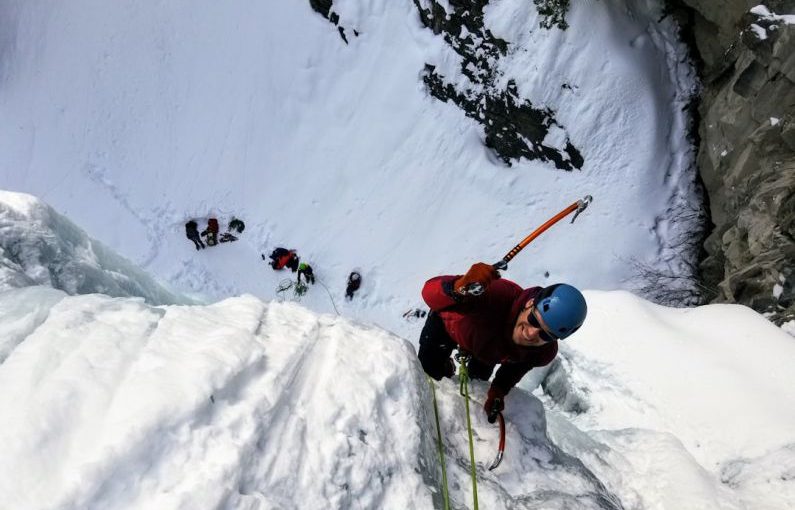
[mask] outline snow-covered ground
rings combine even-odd
[[[203,307],[150,307],[141,301],[95,295],[68,297],[56,290],[34,287],[2,294],[2,302],[15,301],[19,318],[26,303],[34,314],[44,301],[49,303],[46,319],[22,324],[16,332],[27,337],[0,367],[5,390],[0,441],[4,453],[0,462],[0,491],[4,508],[352,508],[353,500],[363,507],[378,508],[380,500],[429,508],[430,485],[422,480],[433,469],[433,439],[420,428],[427,424],[426,407],[417,405],[427,393],[421,371],[405,370],[414,352],[407,342],[371,328],[361,328],[331,316],[318,317],[294,304],[266,304],[248,295]]]
[[[635,490],[643,501],[641,508],[713,508],[782,509],[795,507],[795,393],[793,389],[795,349],[793,338],[747,307],[736,305],[712,305],[690,309],[674,309],[657,306],[624,292],[588,292],[589,314],[584,333],[569,341],[544,384],[554,415],[562,416],[550,426],[550,437],[566,442],[565,431],[573,426],[589,432],[590,443],[572,445],[571,452],[597,473],[605,460],[601,452],[608,448],[607,463],[624,466],[617,486],[605,483],[616,491],[625,504],[633,499],[627,489]]]
[[[650,0],[623,2],[573,2],[567,31],[541,29],[532,1],[494,0],[485,11],[485,25],[509,43],[509,52],[498,63],[498,88],[514,78],[521,96],[555,112],[556,119],[586,159],[582,170],[558,171],[552,164],[524,160],[508,168],[483,146],[483,129],[454,105],[430,97],[420,77],[426,63],[434,64],[448,79],[467,84],[458,67],[462,57],[420,23],[417,9],[410,0],[334,0],[341,24],[360,33],[346,45],[333,25],[311,9],[308,0],[223,3],[177,0],[164,5],[127,1],[34,2],[2,0],[0,25],[0,188],[27,192],[42,198],[96,238],[180,290],[210,301],[247,292],[269,300],[285,275],[272,272],[258,257],[279,245],[297,249],[332,293],[313,289],[303,302],[312,309],[374,321],[398,333],[409,334],[400,314],[418,303],[418,288],[434,273],[463,271],[475,260],[495,261],[549,216],[588,193],[595,197],[590,211],[573,225],[560,224],[513,262],[507,275],[525,284],[570,281],[589,289],[627,288],[637,284],[633,258],[662,269],[678,268],[683,255],[670,246],[689,224],[678,224],[677,207],[694,202],[692,150],[685,138],[683,106],[694,86],[693,73],[669,19],[657,24],[660,9]],[[216,215],[224,226],[234,213],[248,224],[239,242],[197,253],[184,235],[185,220]],[[346,276],[359,267],[365,280],[357,301],[349,306],[342,298]]]

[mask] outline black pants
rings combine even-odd
[[[302,281],[301,280],[302,275],[305,279],[307,284],[313,284],[315,283],[315,279],[313,273],[314,272],[310,272],[304,271],[299,269],[297,277],[298,281]]]
[[[458,346],[448,333],[440,316],[435,312],[431,311],[428,315],[420,336],[418,357],[425,372],[431,377],[438,380],[446,376],[451,376],[450,369],[450,357],[452,353]],[[488,380],[493,372],[495,365],[483,362],[471,356],[467,366],[470,379]]]
[[[205,248],[205,246],[198,234],[198,232],[193,236],[189,236],[188,238],[192,241],[193,241],[195,246],[197,250]]]
[[[357,282],[349,282],[347,286],[346,287],[346,298],[350,300],[354,297],[354,293],[359,289],[360,284]]]

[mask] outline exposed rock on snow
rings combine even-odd
[[[569,0],[533,0],[539,13],[542,18],[539,23],[540,26],[548,29],[556,26],[562,30],[568,29],[568,24],[565,19],[569,6]]]
[[[309,0],[311,7],[338,28],[339,33],[343,41],[347,44],[349,42],[347,37],[345,28],[340,23],[340,16],[336,12],[332,10],[333,4],[333,0]],[[358,32],[352,29],[353,35],[358,36]]]
[[[558,169],[570,170],[582,168],[584,161],[580,152],[566,137],[563,149],[543,143],[551,128],[565,129],[555,120],[555,113],[549,108],[537,108],[530,101],[520,98],[514,81],[510,80],[504,90],[495,85],[497,61],[508,52],[509,43],[493,35],[484,24],[484,8],[489,4],[488,0],[444,6],[433,0],[414,0],[422,23],[436,34],[442,35],[449,46],[462,57],[460,72],[468,81],[467,86],[452,81],[438,72],[434,64],[426,64],[423,79],[431,95],[442,101],[450,101],[483,126],[486,146],[494,150],[501,159],[507,164],[522,158],[552,161]]]

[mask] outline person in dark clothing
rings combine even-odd
[[[237,218],[233,217],[228,226],[228,232],[236,231],[237,233],[241,233],[245,230],[245,225],[243,221]]]
[[[490,386],[484,408],[490,421],[496,420],[496,412],[503,410],[505,397],[530,369],[548,365],[556,356],[558,348],[557,341],[571,335],[582,325],[587,314],[587,305],[581,293],[574,287],[564,284],[524,289],[512,281],[501,279],[499,273],[489,264],[477,263],[463,276],[439,276],[426,281],[422,291],[423,298],[431,310],[420,336],[418,357],[426,373],[436,380],[455,375],[455,365],[450,356],[455,348],[470,355],[468,366],[469,377],[488,381],[497,364],[501,364]],[[480,284],[485,291],[476,297],[466,291],[471,284]]]
[[[361,277],[360,273],[354,271],[349,274],[346,289],[346,297],[348,300],[352,300],[354,293],[360,288],[361,282]]]
[[[288,250],[282,247],[277,247],[272,252],[269,257],[271,261],[270,265],[275,270],[280,270],[287,266],[287,265],[292,259],[297,258],[294,250]],[[266,258],[262,255],[263,260]]]
[[[219,226],[218,222],[216,218],[209,218],[207,228],[200,234],[207,237],[207,246],[215,246],[218,242],[218,238]]]
[[[299,265],[300,259],[297,255],[296,252],[291,250],[287,261],[284,267],[290,268],[293,273],[297,272]]]
[[[196,250],[204,249],[206,247],[202,241],[197,226],[198,228],[196,221],[191,220],[185,224],[186,236],[189,240],[193,241],[195,246]]]
[[[308,264],[304,263],[300,263],[298,268],[298,272],[297,277],[299,283],[303,275],[305,279],[307,284],[315,284],[315,279],[312,267]]]

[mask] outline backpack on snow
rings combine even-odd
[[[228,231],[236,230],[238,233],[242,233],[245,229],[245,225],[243,221],[239,219],[235,218],[233,218],[230,222],[228,226]]]
[[[217,234],[219,231],[219,227],[218,220],[215,218],[210,218],[209,217],[208,222],[207,230],[212,233]]]

